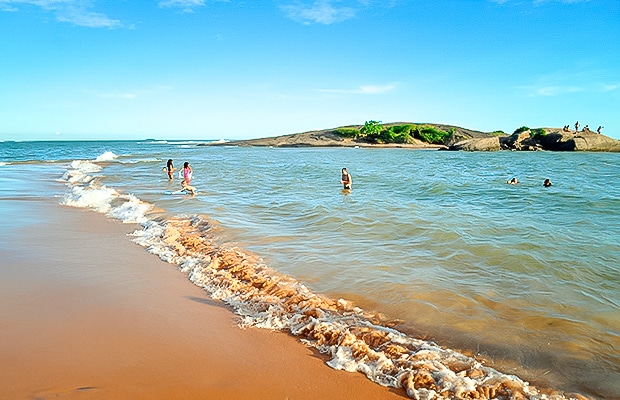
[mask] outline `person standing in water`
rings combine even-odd
[[[343,184],[343,189],[350,190],[352,187],[352,178],[350,174],[348,172],[346,168],[342,168],[341,175],[341,184]]]
[[[170,159],[167,161],[167,165],[166,168],[169,179],[170,180],[174,179],[173,178],[173,174],[174,170],[173,161],[174,160]]]
[[[189,162],[184,162],[183,171],[183,177],[186,182],[189,185],[191,183],[192,169],[189,164]]]

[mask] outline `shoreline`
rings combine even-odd
[[[286,334],[253,328],[241,329],[236,324],[236,316],[223,304],[208,298],[204,291],[191,283],[183,273],[131,241],[125,234],[137,229],[137,225],[126,225],[91,211],[69,208],[53,203],[54,199],[23,200],[15,198],[0,198],[3,212],[17,216],[16,222],[0,230],[6,251],[0,268],[3,278],[0,293],[0,321],[4,327],[0,332],[0,374],[4,381],[0,388],[0,397],[18,399],[80,396],[88,399],[133,398],[163,399],[176,398],[272,399],[276,398],[321,399],[401,399],[406,398],[405,390],[383,387],[370,381],[362,374],[334,370],[325,364],[325,357]],[[30,243],[42,243],[34,248]]]

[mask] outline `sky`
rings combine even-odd
[[[0,140],[87,140],[148,139],[191,140],[244,139],[282,135],[352,125],[362,125],[365,121],[431,123],[442,123],[487,132],[501,130],[510,134],[520,127],[573,127],[576,121],[595,130],[600,124],[604,134],[620,140],[620,0],[139,0],[0,0]]]

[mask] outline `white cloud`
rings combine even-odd
[[[79,26],[97,28],[101,27],[110,28],[122,27],[123,25],[120,20],[113,19],[102,13],[94,12],[89,10],[92,6],[93,1],[89,0],[0,0],[0,8],[4,11],[9,11],[18,12],[20,5],[39,7],[44,10],[52,12],[56,15],[56,19],[60,22],[70,23]]]
[[[194,12],[194,9],[198,7],[205,7],[205,0],[166,0],[164,1],[160,1],[157,3],[159,7],[164,8],[178,8],[185,12],[190,13]]]
[[[321,89],[318,91],[325,93],[352,94],[369,95],[374,95],[387,93],[393,91],[397,87],[397,83],[393,83],[385,85],[361,85],[360,87],[353,89]]]
[[[78,8],[69,7],[69,8],[58,13],[57,17],[57,21],[71,23],[75,25],[94,28],[104,27],[105,28],[113,28],[122,27],[123,25],[120,20],[112,19],[106,16],[105,14],[93,12]]]
[[[306,3],[298,2],[294,4],[284,5],[280,7],[285,13],[287,17],[293,20],[301,22],[305,24],[316,23],[327,25],[347,20],[355,17],[356,11],[354,8],[345,6],[338,7],[336,4],[341,2],[337,0],[317,0],[310,4]]]

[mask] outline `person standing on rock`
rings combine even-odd
[[[601,134],[602,128],[604,127],[600,126],[597,128],[597,133],[600,134]]]
[[[578,132],[579,130],[579,125],[580,127],[578,120],[575,124],[575,132]]]

